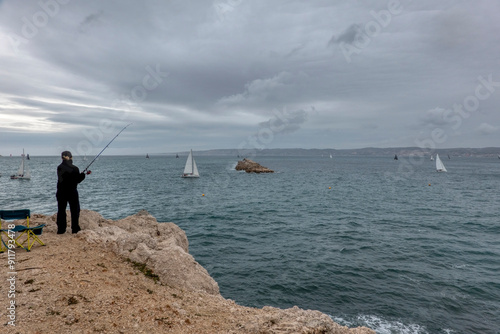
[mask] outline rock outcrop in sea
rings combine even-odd
[[[218,284],[208,273],[188,252],[188,242],[185,232],[173,223],[160,223],[146,211],[115,221],[106,219],[94,211],[82,210],[80,217],[81,231],[77,234],[56,235],[56,215],[33,214],[30,222],[32,226],[46,224],[41,237],[47,246],[35,245],[29,253],[21,249],[16,249],[16,332],[29,333],[62,332],[83,333],[95,332],[112,333],[152,332],[171,333],[297,333],[374,334],[373,330],[363,327],[349,329],[334,322],[329,316],[318,311],[300,309],[296,306],[285,310],[272,307],[259,309],[241,306],[220,296]],[[0,304],[7,305],[7,293],[1,293]],[[0,261],[7,261],[7,253],[1,253]],[[7,279],[5,269],[0,275],[0,279]],[[68,213],[68,232],[70,226]]]
[[[248,173],[274,173],[274,171],[266,167],[261,166],[260,164],[249,159],[244,158],[243,160],[239,161],[238,162],[235,168],[237,170],[243,170]]]

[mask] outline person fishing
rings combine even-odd
[[[58,203],[58,211],[56,220],[58,228],[57,234],[65,234],[67,226],[66,219],[66,209],[68,202],[70,206],[72,233],[78,233],[81,229],[79,225],[79,216],[80,210],[79,197],[77,189],[78,184],[82,182],[85,178],[85,176],[91,173],[89,168],[104,151],[131,123],[120,130],[105,147],[101,150],[81,173],[80,172],[77,166],[73,165],[72,156],[71,152],[65,151],[61,153],[62,162],[57,168],[58,179],[56,196]]]
[[[62,163],[57,168],[57,175],[58,179],[56,196],[58,205],[57,220],[57,234],[65,234],[67,226],[66,217],[66,208],[68,203],[69,203],[71,215],[71,228],[73,234],[80,232],[79,220],[80,208],[79,197],[77,189],[78,184],[82,182],[85,178],[86,174],[90,174],[90,171],[85,171],[80,173],[79,168],[73,164],[72,155],[68,150],[61,153]]]

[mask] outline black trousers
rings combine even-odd
[[[71,215],[71,225],[72,233],[76,233],[80,231],[79,220],[80,208],[78,191],[75,190],[70,192],[57,192],[56,196],[58,204],[57,220],[56,221],[58,229],[57,233],[61,234],[66,232],[67,225],[66,220],[66,208],[68,203],[69,203]]]

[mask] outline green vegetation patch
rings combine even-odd
[[[156,282],[160,281],[159,280],[159,276],[157,275],[149,268],[144,263],[140,263],[133,261],[128,258],[127,257],[127,262],[131,263],[133,267],[141,272],[147,277],[152,279]]]

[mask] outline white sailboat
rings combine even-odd
[[[436,168],[437,172],[447,172],[446,168],[445,167],[438,154],[436,154]]]
[[[13,179],[25,179],[29,180],[31,177],[30,172],[28,166],[25,162],[25,159],[24,148],[23,151],[21,163],[19,168],[16,174],[11,175],[10,178]]]
[[[190,150],[189,156],[188,156],[184,170],[184,171],[181,177],[186,178],[195,178],[199,177],[199,173],[197,168],[196,163],[193,157],[192,150]]]

